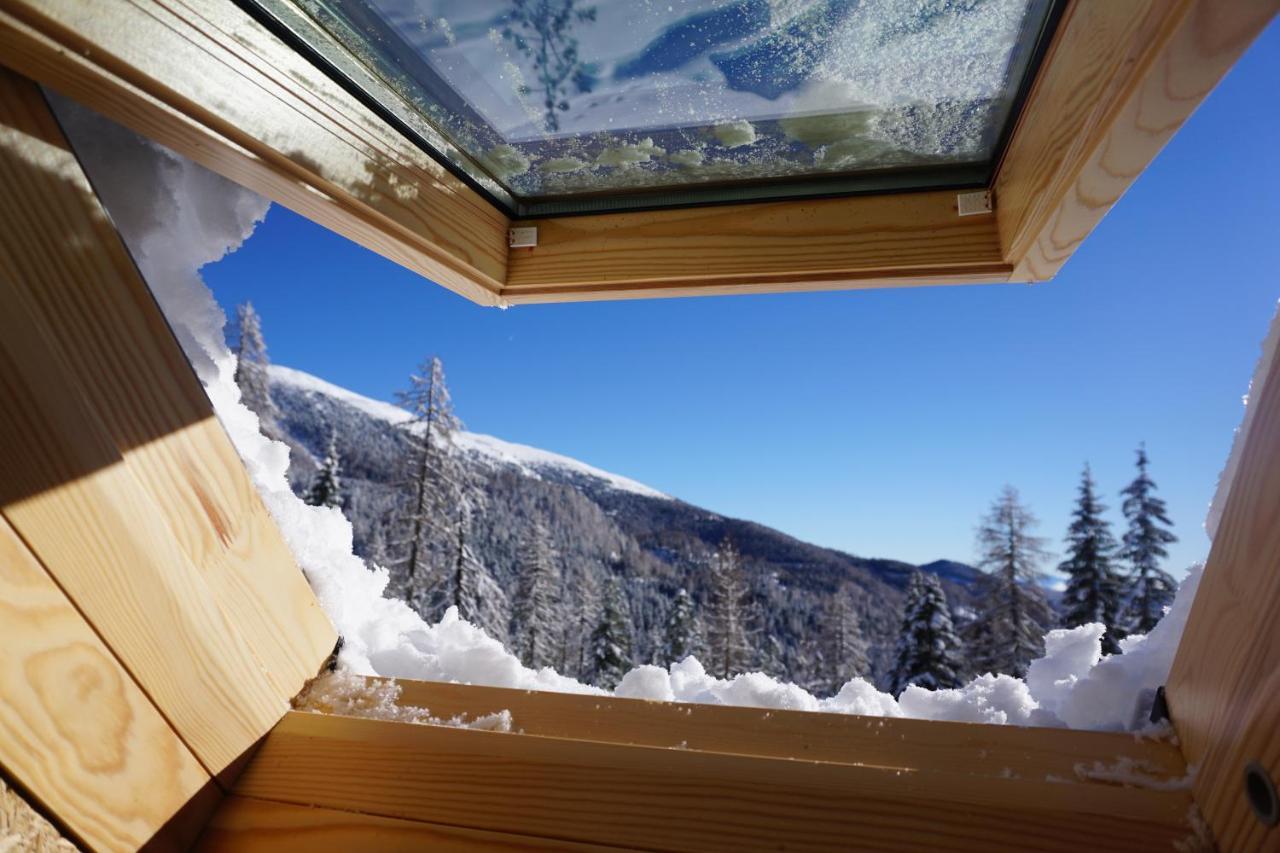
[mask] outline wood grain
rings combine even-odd
[[[1006,260],[1014,266],[1013,281],[1035,281],[1051,279],[1280,8],[1278,0],[1157,0],[1141,3],[1076,1],[1069,6],[995,179],[1000,238]]]
[[[1129,850],[1160,849],[1190,833],[1184,822],[1191,802],[1186,791],[1157,791],[1084,782],[878,768],[489,732],[292,712],[272,731],[238,783],[237,795],[501,832],[657,849],[702,850],[831,850],[851,845],[884,850],[955,849]]]
[[[374,815],[230,796],[223,803],[208,825],[197,849],[201,853],[313,853],[317,851],[375,850],[381,853],[414,853],[422,850],[470,852],[477,851],[616,850],[621,848],[483,831],[450,826],[382,817]]]
[[[503,297],[509,301],[550,301],[556,299],[773,291],[978,280],[995,281],[1008,277],[993,216],[958,217],[954,192],[934,192],[834,199],[794,201],[544,219],[529,223],[538,227],[537,248],[512,250]]]
[[[1180,777],[1186,770],[1179,750],[1167,742],[1137,739],[1123,734],[987,725],[648,701],[429,682],[398,680],[401,705],[429,708],[436,718],[473,717],[503,710],[511,711],[515,731],[532,735],[778,758],[790,758],[885,768],[1044,778],[1047,774],[1073,779],[1075,765],[1081,762],[1132,760],[1161,776]]]
[[[146,842],[210,779],[199,763],[6,521],[0,517],[0,714],[0,765],[86,844],[97,850],[134,850]]]
[[[251,189],[479,303],[494,305],[506,272],[506,217],[231,3],[208,0],[94,0],[12,0],[0,12],[0,54],[7,65]]]
[[[1280,608],[1280,351],[1272,354],[1269,377],[1263,388],[1251,389],[1252,423],[1167,685],[1168,703],[1188,762],[1198,766],[1194,790],[1196,800],[1223,850],[1280,850],[1280,828],[1267,828],[1255,818],[1245,796],[1244,777],[1246,763],[1257,760],[1275,781],[1280,781],[1280,625],[1276,615]]]
[[[0,203],[24,215],[7,217],[6,225],[18,241],[1,250],[0,301],[36,318],[80,379],[86,401],[123,456],[124,463],[148,492],[178,543],[214,592],[213,600],[252,645],[280,700],[287,701],[318,671],[336,643],[336,635],[302,575],[156,303],[94,195],[35,85],[0,69],[0,112],[9,122],[12,150],[0,163],[7,184],[0,190]],[[45,251],[23,250],[32,245],[45,246]]]

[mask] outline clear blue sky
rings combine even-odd
[[[1180,536],[1168,566],[1176,573],[1208,552],[1202,521],[1242,412],[1240,403],[1280,292],[1280,27],[1273,24],[1051,283],[533,306],[502,311],[478,307],[277,206],[241,250],[204,271],[224,308],[250,298],[261,313],[272,359],[373,397],[389,399],[422,356],[437,352],[444,361],[458,412],[470,429],[570,455],[721,513],[756,520],[810,541],[860,554],[923,562],[942,557],[972,561],[974,525],[1005,481],[1020,488],[1058,552],[1083,462],[1089,460],[1120,531],[1117,493],[1133,475],[1134,447],[1145,439],[1157,482]]]

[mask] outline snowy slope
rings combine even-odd
[[[614,490],[654,498],[670,500],[669,496],[634,480],[608,472],[569,457],[525,445],[505,441],[489,435],[460,431],[455,436],[455,447],[475,459],[492,466],[509,466],[517,469],[526,476],[537,478],[551,472],[584,478]],[[399,424],[409,419],[409,414],[398,406],[369,398],[323,380],[305,372],[279,365],[269,367],[272,383],[285,384],[301,390],[322,394],[345,403],[374,418],[393,424]]]

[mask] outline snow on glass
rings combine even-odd
[[[353,554],[352,527],[338,508],[309,505],[293,494],[286,478],[288,447],[261,434],[257,416],[242,404],[235,380],[236,360],[223,339],[224,315],[200,277],[199,268],[234,250],[250,235],[269,207],[265,200],[58,98],[57,110],[103,198],[300,566],[344,643],[339,660],[342,673],[309,700],[316,707],[402,719],[429,720],[426,709],[396,709],[394,686],[362,695],[356,674],[602,695],[607,692],[560,674],[550,667],[528,668],[498,641],[450,610],[430,625],[401,600],[384,597],[389,575]],[[909,683],[897,699],[857,677],[848,681],[832,696],[821,698],[799,687],[756,672],[719,679],[692,655],[666,668],[646,664],[621,673],[613,693],[617,697],[941,720],[1113,730],[1137,729],[1145,722],[1144,697],[1166,680],[1201,575],[1195,568],[1184,579],[1169,611],[1150,633],[1121,639],[1123,655],[1103,656],[1101,623],[1048,632],[1044,656],[1031,662],[1024,679],[986,674],[953,689],[932,689]],[[528,465],[581,464],[483,436],[463,436],[463,443]],[[404,418],[404,411],[327,386],[327,393],[344,393],[355,404],[386,418]],[[593,469],[585,469],[622,489],[653,490]],[[504,730],[509,719],[452,722]],[[1227,470],[1233,472],[1244,434],[1241,430]],[[1266,348],[1276,347],[1280,325],[1274,324]],[[1221,486],[1216,504],[1223,502],[1230,483]]]
[[[258,0],[266,6],[291,6],[327,33],[335,44],[315,39],[321,50],[372,75],[447,143],[468,155],[457,162],[521,197],[914,167],[989,162],[1048,4],[1042,0],[735,0],[344,0]]]

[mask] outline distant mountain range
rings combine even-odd
[[[826,687],[814,661],[824,639],[823,604],[837,593],[851,597],[870,645],[875,675],[882,678],[897,638],[903,591],[911,572],[918,569],[939,576],[953,609],[962,615],[971,609],[978,570],[961,562],[941,560],[919,566],[892,559],[862,557],[808,543],[756,522],[726,517],[566,456],[480,434],[459,431],[454,446],[483,488],[488,500],[471,539],[482,564],[502,589],[514,591],[521,536],[535,518],[547,525],[567,583],[588,573],[599,582],[608,573],[620,578],[629,596],[634,628],[635,663],[659,662],[662,631],[673,594],[683,585],[697,602],[705,602],[709,556],[728,535],[741,551],[752,588],[761,648],[756,666],[821,692]],[[404,409],[362,396],[286,366],[271,366],[272,396],[281,412],[280,425],[292,449],[290,478],[297,493],[307,489],[332,430],[341,459],[346,513],[354,525],[357,551],[367,555],[376,526],[384,524],[400,498],[395,485],[404,439],[399,425],[409,418]],[[565,660],[565,667],[572,675],[576,661]]]

